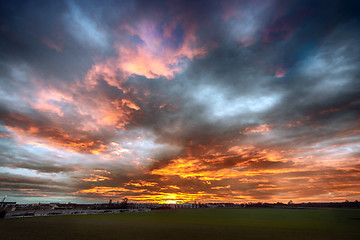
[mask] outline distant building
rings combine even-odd
[[[0,203],[0,207],[1,207],[5,208],[14,206],[15,207],[16,206],[16,202],[2,202]]]

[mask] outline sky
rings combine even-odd
[[[304,202],[331,202],[360,200],[360,1],[257,0],[247,1],[182,1],[178,0],[166,1],[0,1],[0,198],[7,194],[7,200],[22,203],[45,202],[74,202],[81,203],[119,201],[125,197],[131,202],[178,203],[193,202]]]

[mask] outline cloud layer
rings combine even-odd
[[[167,203],[196,201],[229,202],[264,201],[337,201],[360,199],[360,127],[359,123],[360,95],[360,49],[360,20],[356,10],[360,7],[358,2],[296,1],[288,2],[280,1],[154,1],[91,2],[85,5],[75,1],[0,3],[0,192],[19,202],[50,201],[67,201],[90,202],[127,197],[132,201],[142,201]]]

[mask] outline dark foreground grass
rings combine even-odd
[[[130,239],[162,240],[179,239],[183,240],[194,239],[204,239],[208,240],[217,239],[269,239],[273,240],[280,239],[292,240],[303,239],[329,240],[336,239],[342,240],[347,239],[360,239],[360,210],[336,209],[192,209],[187,210],[169,210],[135,213],[92,215],[62,216],[13,219],[1,219],[0,224],[0,239],[57,239],[61,240],[72,239],[96,240],[103,239],[119,239],[123,240]]]

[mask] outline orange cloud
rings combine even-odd
[[[118,192],[123,192],[127,191],[127,189],[120,187],[93,187],[95,188],[81,190],[74,193],[77,194],[90,194],[88,193],[99,195],[113,196],[117,195]]]
[[[202,201],[205,201],[209,199],[215,199],[219,198],[214,194],[211,194],[203,192],[204,191],[200,191],[196,193],[183,193],[179,192],[177,193],[155,192],[151,194],[146,194],[138,196],[135,196],[131,197],[132,202],[133,201],[148,202],[152,202],[164,204],[191,203]]]
[[[139,180],[141,181],[131,181],[125,185],[129,186],[142,187],[149,187],[154,186],[158,184],[157,182],[151,182],[145,181]]]
[[[179,21],[175,21],[163,26],[163,32],[158,31],[159,25],[156,21],[143,20],[135,26],[126,25],[119,28],[127,34],[139,38],[141,42],[135,43],[129,41],[127,46],[124,42],[113,44],[118,56],[96,64],[92,68],[87,75],[87,81],[89,85],[94,85],[98,76],[102,76],[110,85],[123,89],[122,84],[125,78],[133,74],[144,76],[148,78],[153,78],[164,77],[168,79],[174,78],[175,74],[183,70],[187,60],[191,60],[198,57],[204,57],[211,45],[198,46],[196,34],[197,27],[193,24],[186,24]],[[184,31],[184,35],[183,39],[177,39],[172,35],[179,27]],[[168,42],[178,42],[178,47],[170,46]],[[124,38],[121,32],[119,37]]]
[[[195,158],[177,159],[171,160],[169,164],[161,168],[153,169],[150,173],[154,175],[167,176],[178,176],[182,178],[196,178],[202,181],[209,181],[213,180],[218,181],[231,178],[235,179],[248,178],[246,177],[267,174],[274,174],[286,172],[290,171],[286,166],[287,163],[282,159],[281,155],[273,152],[269,152],[265,151],[260,152],[252,157],[250,152],[246,157],[242,156],[237,156],[238,160],[228,160],[230,156],[199,160]],[[231,151],[237,151],[233,147]],[[260,160],[258,159],[268,159],[266,160]],[[272,168],[273,165],[276,168]]]
[[[5,126],[10,132],[14,133],[13,136],[17,138],[20,143],[25,144],[49,148],[54,148],[51,146],[56,146],[72,151],[77,151],[98,153],[103,152],[107,149],[105,145],[101,140],[96,139],[92,139],[88,137],[75,134],[70,135],[55,127],[50,127],[44,126],[40,128],[35,125],[33,126],[30,125],[25,128],[16,126],[13,127],[9,126]]]
[[[110,178],[108,177],[97,175],[92,175],[91,177],[87,178],[82,178],[81,180],[89,182],[98,182],[108,180],[110,180]]]
[[[132,190],[121,187],[93,187],[93,188],[81,190],[74,192],[74,194],[88,194],[96,196],[121,196],[125,193],[133,192],[134,193],[144,192],[146,190]]]
[[[184,163],[184,159],[179,159],[160,169],[151,171],[149,177],[156,176],[162,176],[153,181],[142,180],[132,181],[125,183],[125,187],[94,187],[75,192],[75,194],[90,197],[110,197],[121,198],[125,196],[132,201],[164,203],[170,204],[192,202],[238,202],[261,201],[274,202],[281,201],[285,203],[292,199],[298,202],[305,201],[314,201],[324,199],[331,199],[335,201],[344,201],[350,193],[356,196],[360,194],[359,187],[359,169],[351,167],[340,169],[331,168],[325,169],[321,166],[311,166],[299,168],[294,167],[280,168],[273,166],[264,165],[259,169],[256,164],[261,163],[261,160],[251,161],[231,169],[224,169],[208,171],[210,162],[201,164],[202,161],[190,160],[191,163]],[[250,166],[255,163],[255,167]]]
[[[140,107],[135,104],[135,103],[127,99],[122,99],[121,102],[123,105],[129,108],[136,110],[140,110]]]
[[[91,173],[89,177],[85,178],[81,178],[82,181],[91,182],[99,182],[107,180],[111,180],[111,178],[106,176],[102,176],[104,175],[108,175],[111,173],[107,171],[99,169],[96,169],[91,171],[95,173]],[[102,174],[104,174],[103,175],[99,175]]]
[[[255,133],[263,133],[270,132],[272,126],[268,124],[265,124],[256,126],[252,127],[249,127],[245,129],[242,133],[244,134]]]

